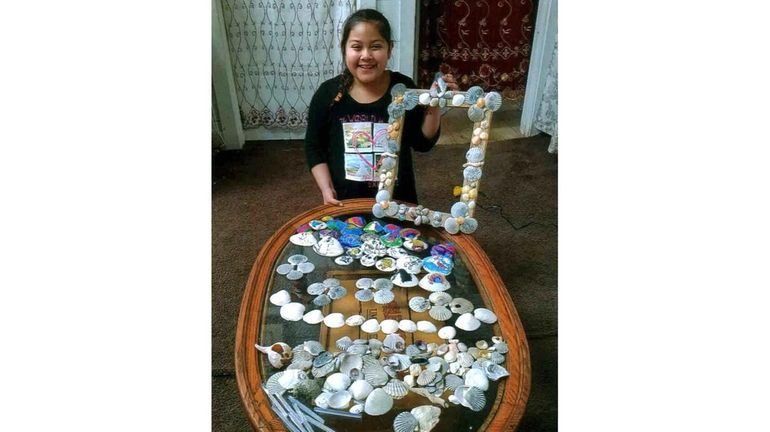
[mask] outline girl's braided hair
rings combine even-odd
[[[339,101],[349,90],[353,83],[353,77],[351,73],[348,69],[345,62],[346,46],[351,29],[359,23],[366,22],[374,24],[377,28],[380,34],[387,42],[390,50],[393,44],[390,24],[386,17],[378,11],[373,9],[361,9],[350,15],[344,23],[340,47],[343,60],[343,70],[338,91],[331,105]]]

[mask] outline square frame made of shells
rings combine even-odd
[[[378,190],[372,210],[375,217],[387,217],[411,221],[416,225],[429,224],[435,227],[442,227],[451,234],[461,233],[472,234],[478,227],[478,222],[474,217],[480,182],[491,125],[493,113],[502,106],[502,98],[498,92],[485,93],[480,87],[475,86],[464,92],[448,90],[440,74],[437,74],[436,85],[429,89],[408,89],[401,83],[397,84],[391,89],[392,101],[388,108],[389,120],[387,140],[387,152],[382,154],[381,164],[378,169],[379,181]],[[413,207],[392,200],[398,169],[398,159],[406,111],[414,108],[418,105],[454,109],[467,109],[469,118],[473,123],[473,132],[463,168],[463,184],[458,201],[454,203],[448,212],[425,208],[421,206]]]

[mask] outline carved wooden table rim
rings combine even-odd
[[[235,372],[241,400],[253,427],[257,430],[281,431],[285,429],[279,417],[271,410],[269,400],[261,387],[262,381],[257,364],[260,353],[253,347],[257,340],[263,307],[269,295],[268,288],[276,261],[298,227],[307,222],[327,216],[370,214],[374,199],[354,199],[344,201],[344,206],[318,206],[296,216],[286,223],[269,238],[261,250],[252,268],[245,289],[238,320],[235,345]],[[502,338],[507,342],[509,349],[504,365],[511,375],[499,381],[498,398],[499,407],[493,417],[484,424],[489,431],[516,430],[523,415],[530,391],[531,377],[529,351],[524,330],[513,302],[500,276],[480,246],[471,236],[463,234],[450,235],[443,230],[436,230],[436,234],[444,241],[455,243],[464,259],[481,295],[487,298],[497,316]]]

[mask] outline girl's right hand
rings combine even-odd
[[[322,193],[324,204],[329,205],[342,206],[342,202],[336,199],[336,192],[333,188],[323,189]]]

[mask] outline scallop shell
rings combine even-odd
[[[290,237],[290,242],[296,245],[303,246],[313,246],[318,242],[312,232],[303,232],[295,234]]]
[[[464,380],[456,375],[450,373],[445,376],[445,387],[453,391],[458,387],[464,385]]]
[[[481,323],[473,314],[469,313],[464,313],[458,317],[455,323],[455,327],[459,328],[465,331],[473,331],[479,328]]]
[[[317,356],[323,351],[323,347],[318,341],[312,340],[303,342],[302,347],[303,351],[307,352],[312,356]]]
[[[411,298],[408,302],[410,309],[416,312],[424,312],[430,309],[432,305],[429,300],[420,296],[416,296]]]
[[[478,222],[476,219],[472,218],[466,217],[464,222],[460,227],[460,231],[466,234],[471,234],[477,230],[478,226]]]
[[[395,298],[395,296],[391,290],[380,290],[374,293],[374,299],[375,303],[383,305],[392,302]]]
[[[452,97],[452,105],[456,107],[462,105],[465,101],[465,96],[461,94],[457,94]]]
[[[265,389],[268,394],[281,394],[287,390],[279,383],[279,379],[284,375],[284,371],[280,371],[270,376],[265,383]]]
[[[474,147],[469,149],[466,153],[466,157],[467,161],[473,163],[477,163],[482,161],[484,157],[484,153],[481,148],[477,147]]]
[[[340,313],[333,313],[324,317],[323,321],[326,326],[330,328],[339,328],[345,325],[345,321],[343,315]]]
[[[385,211],[379,201],[372,206],[372,213],[375,217],[380,218],[384,218],[385,216]]]
[[[366,302],[371,301],[374,297],[374,293],[369,289],[364,289],[360,290],[356,290],[358,291],[354,294],[354,296],[358,301],[362,302]]]
[[[421,105],[428,105],[430,102],[431,98],[430,94],[426,92],[427,93],[422,93],[418,96],[418,100]]]
[[[428,299],[436,306],[445,306],[449,304],[452,300],[452,296],[445,292],[436,292],[429,295]]]
[[[485,102],[485,107],[489,109],[489,110],[493,112],[498,110],[502,105],[502,98],[500,94],[496,92],[489,92],[484,96]]]
[[[378,290],[388,290],[393,288],[393,283],[389,279],[383,278],[377,278],[373,283],[373,287]]]
[[[460,227],[455,218],[449,218],[445,221],[444,225],[444,229],[451,234],[457,234],[459,231]]]
[[[464,376],[465,380],[464,385],[468,386],[475,387],[483,391],[487,390],[489,386],[489,379],[484,371],[479,369],[469,369]]]
[[[396,400],[400,399],[404,397],[408,394],[409,390],[405,383],[403,381],[396,379],[391,379],[383,388],[384,391],[394,399]]]
[[[390,119],[397,119],[403,116],[405,112],[405,108],[403,104],[397,103],[391,103],[388,107],[388,112]]]
[[[404,98],[403,103],[406,110],[410,110],[416,107],[419,101],[419,97],[418,96],[415,92],[411,91],[407,91],[404,95]]]
[[[398,333],[394,333],[386,336],[383,342],[383,348],[385,348],[385,352],[400,352],[404,350],[405,346],[405,342],[403,338]]]
[[[389,395],[381,388],[376,388],[367,396],[364,406],[364,410],[366,414],[374,416],[382,415],[388,412],[393,407],[393,398]]]
[[[398,329],[405,332],[410,333],[417,331],[417,325],[414,321],[406,319],[403,319],[398,322]]]
[[[429,315],[433,318],[439,321],[447,321],[452,317],[452,313],[449,309],[444,306],[433,306],[429,311]]]
[[[426,333],[433,333],[437,331],[436,325],[431,322],[425,320],[421,320],[416,323],[418,331]]]
[[[321,294],[313,299],[313,304],[320,307],[330,304],[332,300],[327,294]]]
[[[417,419],[420,432],[428,432],[434,428],[439,421],[441,410],[440,408],[430,405],[424,405],[412,409],[410,413]]]
[[[379,322],[375,319],[370,319],[361,324],[361,330],[367,333],[376,333],[380,331],[380,326]]]
[[[374,388],[370,383],[363,379],[358,379],[352,383],[348,389],[351,393],[353,399],[358,400],[365,400]]]
[[[340,391],[347,389],[351,384],[351,380],[349,376],[345,373],[337,372],[327,377],[323,387],[325,390]]]
[[[479,180],[482,176],[482,171],[480,167],[470,166],[464,168],[463,175],[467,182],[475,182]]]
[[[474,411],[479,411],[483,409],[486,403],[486,398],[482,390],[476,387],[471,387],[461,386],[456,390],[455,395],[457,395],[457,390],[463,389],[465,387],[464,391],[462,393],[462,404],[467,407]]]
[[[339,409],[346,409],[348,406],[352,398],[351,392],[344,390],[338,391],[329,396],[327,403],[330,408]]]
[[[445,326],[438,330],[438,336],[443,339],[447,340],[452,339],[456,336],[456,330],[454,327],[450,326]]]
[[[314,309],[304,314],[303,319],[306,323],[315,325],[320,323],[324,318],[323,313],[318,309]]]
[[[471,121],[475,122],[479,122],[483,120],[485,116],[485,112],[483,108],[479,108],[474,104],[469,107],[468,112],[468,117]]]
[[[354,327],[359,326],[365,322],[365,318],[363,316],[359,315],[352,315],[345,320],[345,324],[351,327]]]
[[[463,367],[469,367],[473,364],[474,360],[474,358],[470,353],[466,352],[461,352],[463,353],[458,353],[457,362]]]
[[[409,355],[395,353],[390,355],[386,359],[386,361],[393,370],[401,372],[409,368],[412,364]]]
[[[393,428],[394,432],[411,432],[415,431],[418,427],[419,423],[416,417],[409,412],[405,411],[398,414],[395,418],[393,424]]]
[[[319,378],[327,376],[328,374],[334,371],[335,367],[334,362],[329,362],[323,365],[315,367],[315,365],[311,371],[314,377]]]
[[[436,376],[435,372],[429,369],[426,369],[421,371],[416,380],[418,385],[424,386],[428,385],[432,383]]]
[[[292,302],[282,306],[280,310],[280,316],[284,319],[290,321],[298,321],[302,319],[305,311],[305,307],[302,303]]]
[[[481,87],[477,86],[473,86],[466,91],[466,98],[468,101],[472,101],[474,102],[484,94],[483,90]]]
[[[495,314],[491,310],[484,308],[476,308],[473,312],[474,317],[475,317],[480,321],[487,324],[492,324],[496,322],[497,318]]]
[[[449,304],[449,308],[452,312],[457,314],[461,314],[473,311],[474,306],[469,300],[462,298],[454,298]]]
[[[344,352],[347,348],[353,344],[353,343],[352,339],[348,336],[344,336],[336,341],[335,344],[336,348],[340,351]]]
[[[289,292],[285,290],[281,290],[271,295],[269,299],[271,303],[277,306],[282,306],[286,304],[290,303],[291,300]]]
[[[390,193],[387,189],[382,189],[377,192],[375,199],[378,202],[389,201],[390,199]]]
[[[391,319],[385,319],[387,320],[383,320],[380,324],[380,329],[383,333],[387,334],[390,334],[395,332],[399,329],[399,325],[398,321]]]

